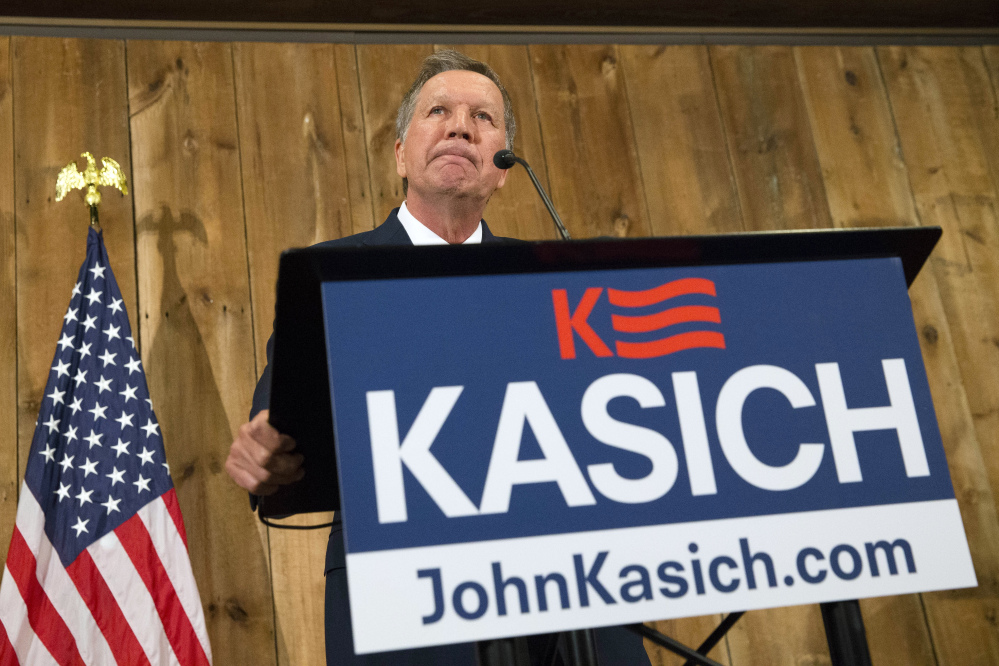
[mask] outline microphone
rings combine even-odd
[[[563,240],[568,240],[571,238],[569,233],[560,218],[556,212],[552,203],[529,164],[521,158],[516,156],[509,148],[496,152],[493,158],[493,163],[497,168],[505,170],[512,168],[514,164],[519,163],[524,166],[528,173],[530,178],[552,218]]]

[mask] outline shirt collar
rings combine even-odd
[[[397,216],[414,246],[447,244],[447,241],[439,236],[414,217],[408,210],[405,201],[400,205]],[[483,228],[480,220],[476,229],[470,237],[461,244],[474,244],[481,243],[483,234]]]

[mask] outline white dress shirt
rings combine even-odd
[[[414,246],[447,244],[447,241],[439,236],[414,217],[408,210],[404,200],[400,206],[397,216]],[[483,233],[481,220],[477,228],[469,238],[461,244],[476,244],[481,243]]]

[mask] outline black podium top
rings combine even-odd
[[[941,235],[941,227],[906,228],[828,230],[746,233],[702,236],[527,242],[502,244],[414,247],[312,248],[288,250],[280,256],[270,400],[270,424],[297,440],[297,451],[305,457],[306,477],[260,500],[258,509],[263,517],[339,509],[340,502],[335,459],[333,427],[321,293],[322,282],[335,281],[573,271],[900,257],[907,283],[911,285]]]

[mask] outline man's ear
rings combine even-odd
[[[407,177],[406,169],[404,159],[404,147],[402,142],[398,139],[397,139],[394,146],[394,150],[396,161],[397,173],[400,177],[405,178]]]
[[[496,189],[499,189],[503,187],[509,173],[511,169],[504,169],[506,170],[501,170],[501,174],[497,184]]]

